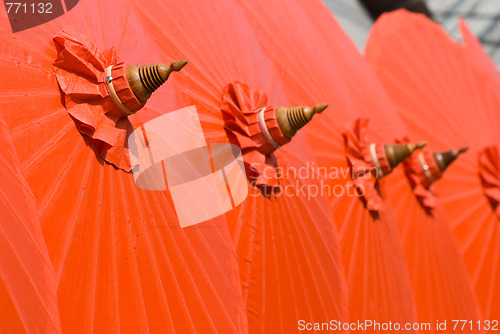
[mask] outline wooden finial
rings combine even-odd
[[[453,150],[445,152],[437,152],[433,154],[433,156],[438,166],[443,173],[451,164],[451,163],[457,159],[459,155],[465,153],[468,149],[468,147],[464,147],[459,150]]]
[[[401,144],[389,145],[391,144],[384,145],[386,155],[389,162],[391,168],[394,168],[409,157],[410,157],[413,152],[418,149],[425,147],[427,143],[423,142],[420,142],[414,145],[412,144]]]
[[[316,104],[313,108],[305,106],[295,107],[291,108],[281,107],[276,109],[276,117],[280,128],[282,132],[287,138],[291,139],[296,133],[300,129],[310,122],[312,118],[315,114],[319,114],[329,106],[326,104]]]
[[[153,92],[166,82],[170,74],[174,71],[179,71],[189,62],[186,60],[175,60],[169,65],[159,64],[139,66],[135,65],[128,66],[126,70],[126,76],[132,90],[137,98],[144,103],[149,99]]]

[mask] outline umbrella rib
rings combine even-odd
[[[500,256],[500,251],[499,247],[500,243],[500,230],[498,227],[498,219],[491,228],[496,231],[496,241],[494,244],[494,248],[496,248],[496,251],[492,251],[494,255],[492,263],[492,271],[491,282],[489,286],[489,291],[487,299],[487,304],[485,313],[485,317],[488,318],[488,316],[492,314],[492,310],[495,299],[494,295],[494,289],[498,286],[497,279],[499,270]],[[492,231],[492,234],[495,234],[495,231]]]
[[[353,223],[353,220],[348,219],[347,217],[351,217],[357,209],[359,203],[356,201],[361,201],[357,198],[348,201],[349,205],[348,205],[345,217],[342,217],[342,225],[340,229],[341,243],[343,247],[342,255],[344,258],[347,254],[351,255],[349,259],[349,265],[346,272],[348,280],[354,273],[355,268],[356,264],[356,257],[352,256],[354,249],[354,245],[357,241],[357,237],[361,231],[362,225],[362,221],[357,224]],[[346,252],[344,248],[346,243],[347,235],[352,235],[353,239],[351,240],[350,244],[349,252]],[[348,227],[353,227],[356,229],[351,234]],[[363,216],[364,211],[360,210],[360,211]]]
[[[8,206],[11,211],[15,216],[19,222],[23,222],[20,225],[29,237],[33,244],[37,244],[36,240],[33,237],[32,233],[29,232],[25,223],[24,224],[24,220],[15,209],[11,202],[11,198],[7,196],[2,188],[0,188],[0,195],[5,199],[5,203],[8,203]],[[45,260],[45,256],[43,256],[43,252],[42,249],[37,247],[37,251],[41,256],[44,260],[46,265],[52,266],[51,262]],[[6,164],[5,160],[2,159],[2,166],[8,166],[10,164]],[[9,170],[13,170],[9,167]],[[31,191],[31,188],[27,190]]]
[[[323,219],[320,223],[313,219],[309,219],[312,224],[307,227],[303,224],[298,225],[296,230],[300,241],[305,249],[305,245],[315,245],[312,250],[316,263],[321,264],[318,248],[316,244],[312,242],[309,231],[311,231],[312,225],[314,226],[314,230],[320,238],[323,248],[328,250],[328,258],[332,263],[335,268],[337,273],[341,276],[340,269],[337,265],[336,261],[342,261],[338,256],[337,259],[330,248],[335,246],[329,243],[326,238],[325,230],[330,232],[329,238],[331,242],[335,238],[336,230],[334,219],[330,212],[323,212]],[[322,265],[319,265],[323,281],[328,283],[329,278]],[[323,292],[317,290],[323,310],[327,310],[324,303]],[[328,294],[326,295],[332,296],[336,295],[331,285],[327,283]],[[336,303],[336,312],[339,316],[341,313],[339,303]],[[321,230],[318,224],[324,224],[325,228]],[[302,236],[306,237],[307,241],[305,244],[302,240]],[[314,203],[321,208],[321,205],[315,199]],[[313,276],[317,287],[316,276]],[[310,268],[310,260],[308,257],[308,265]],[[300,227],[302,227],[302,233],[300,233]],[[294,208],[289,207],[290,211]],[[288,203],[288,207],[292,204]],[[324,315],[328,317],[328,314]]]
[[[60,238],[60,240],[64,240],[62,249],[59,253],[62,259],[57,265],[54,262],[54,267],[56,274],[56,279],[58,286],[60,286],[66,261],[73,236],[81,209],[81,205],[75,205],[71,214],[72,218],[67,220],[72,225],[66,224],[68,234],[67,238]],[[70,167],[72,166],[76,159],[70,159],[68,164],[65,169],[63,174],[54,188],[49,200],[57,193],[64,193],[56,191],[62,184],[64,177],[69,171]],[[85,185],[87,184],[90,177],[90,173],[88,173],[81,178],[80,185],[81,185],[80,189],[85,189]],[[44,216],[46,209],[45,205],[39,205],[39,213],[41,221],[45,221]],[[84,197],[85,191],[82,191],[76,203],[82,203]],[[86,159],[87,163],[87,168],[84,170],[89,170],[91,166],[91,159]],[[44,234],[46,240],[48,239],[45,232]],[[42,229],[44,228],[44,224],[42,222]]]
[[[265,239],[266,241],[266,236],[264,224],[264,219],[261,219],[258,223],[257,221],[256,232],[259,224],[260,225],[261,231],[261,241],[260,239],[261,247],[262,267],[263,269],[261,274],[262,276],[262,304],[262,312],[261,317],[263,318],[262,325],[262,333],[265,333],[265,327],[266,321],[265,323],[266,305],[266,287],[267,289],[266,282],[266,251],[267,249]],[[260,212],[264,212],[264,204],[261,198],[262,207],[260,208]],[[257,238],[257,232],[256,235]]]
[[[295,232],[302,249],[306,249],[306,245],[312,245],[312,241],[308,232],[310,230],[304,228],[300,228],[305,221],[300,221],[295,223]],[[311,275],[314,282],[315,293],[318,297],[323,310],[325,310],[325,306],[323,298],[324,293],[318,290],[319,285],[317,279],[319,278],[324,281],[328,281],[325,273],[322,266],[320,266],[322,277],[316,277],[316,275]],[[311,260],[315,260],[316,263],[321,263],[318,258],[316,245],[312,250],[313,259],[306,257],[306,264],[308,268],[310,273],[313,273],[312,269]],[[321,233],[316,225],[311,218],[309,228],[314,224],[315,230],[319,235],[322,241],[322,246],[327,249],[329,249],[324,240]],[[293,212],[297,209],[290,207],[291,203],[286,203],[288,212]],[[309,310],[311,319],[313,315],[311,311],[311,306],[307,298],[307,306]],[[329,289],[328,294],[332,296],[334,295],[333,291]],[[328,254],[328,258],[330,259],[332,254]],[[304,242],[303,237],[305,236],[306,242]],[[301,273],[302,280],[304,281],[303,275]],[[311,255],[311,252],[307,253]],[[304,285],[303,288],[307,288]],[[326,318],[328,316],[325,314]]]
[[[130,208],[140,208],[140,204],[138,200],[137,195],[138,190],[133,185],[130,190],[125,188],[125,182],[119,182],[120,190],[120,194],[126,194],[130,193],[133,195],[128,197],[125,201],[121,202],[123,204],[122,208],[124,212],[126,217],[131,217]],[[148,314],[145,303],[144,294],[138,261],[137,257],[134,250],[133,262],[134,266],[134,270],[133,270],[135,279],[139,288],[137,290],[140,295],[141,309],[143,312],[143,318],[148,332],[150,332]],[[127,231],[126,235],[128,236],[127,241],[127,245],[131,246],[134,244],[133,237],[134,233],[133,230],[132,223],[129,218],[126,224],[125,224]],[[137,210],[139,217],[138,222],[142,222],[145,220],[141,211]],[[133,200],[129,205],[129,200],[131,197]]]
[[[26,122],[19,126],[13,127],[11,130],[12,135],[18,135],[18,134],[28,130],[34,126],[39,126],[46,121],[57,122],[57,120],[53,117],[59,117],[61,118],[66,117],[70,117],[68,114],[66,109],[61,106],[61,108],[56,110],[51,113],[45,114],[39,114],[35,117],[30,117],[30,120]],[[41,94],[37,93],[37,97],[46,96],[51,98],[55,98],[60,99],[60,94],[55,95],[53,94]],[[69,123],[65,127],[66,131],[73,126],[75,126]],[[21,95],[18,97],[25,99],[26,97],[25,95]],[[37,103],[43,103],[43,101],[37,100],[36,104]],[[58,135],[63,132],[59,132]]]
[[[250,225],[249,230],[253,232],[247,239],[248,245],[249,243],[248,259],[243,259],[247,262],[250,262],[247,267],[248,267],[246,274],[246,281],[242,284],[243,290],[243,297],[245,305],[248,305],[248,293],[250,289],[250,285],[252,273],[252,267],[254,264],[253,258],[257,233],[255,224],[251,225],[245,222],[244,208],[249,204],[243,204],[245,205],[240,212],[240,221],[238,224],[240,227],[239,231],[243,231],[246,224]],[[258,223],[259,220],[254,218],[257,214],[258,210],[250,210],[253,215],[250,221]],[[240,243],[239,239],[235,244],[236,249]],[[245,277],[242,272],[241,277]]]
[[[284,261],[278,257],[277,250],[278,242],[273,242],[273,253],[277,269],[279,263],[285,263],[288,275],[280,279],[278,270],[276,270],[277,281],[280,282],[285,279],[288,279],[292,288],[290,292],[294,301],[296,295],[295,291],[296,287],[293,280],[289,279],[292,272],[290,264],[288,251],[286,245],[290,241],[292,233],[284,233],[282,220],[270,221],[269,224],[271,231],[271,240],[273,240],[281,238],[282,242],[281,243],[283,249]],[[281,217],[286,217],[286,212],[291,213],[293,209],[288,206],[288,203],[285,203],[286,209],[278,203],[279,198],[276,198],[274,203],[277,207],[278,215]],[[278,285],[278,295],[280,308],[280,312],[282,310],[281,287],[282,286]],[[293,303],[296,319],[299,319],[298,315],[297,305]],[[285,227],[289,228],[291,224],[295,225],[294,220],[289,220]],[[281,333],[284,333],[283,321],[280,321]],[[304,281],[302,273],[299,266],[299,275],[301,278],[302,282]],[[275,231],[273,222],[278,224],[277,228]],[[282,312],[281,313],[280,319],[283,319]],[[292,248],[292,253],[295,253]],[[297,258],[296,254],[293,255]]]
[[[32,153],[27,163],[23,165],[23,172],[25,175],[29,175],[32,168],[37,163],[47,156],[50,150],[54,149],[54,145],[48,143],[37,151]],[[54,138],[60,138],[59,141],[61,141],[64,137],[63,135],[71,129],[72,125],[68,123],[68,126],[63,127],[58,133],[54,134]],[[81,140],[81,138],[77,138],[76,134],[74,138],[66,138],[66,143],[75,139],[77,140]],[[72,156],[76,155],[75,151],[74,149]],[[63,145],[65,143],[60,143]],[[80,147],[80,151],[82,150]],[[68,164],[68,166],[70,165],[72,164]]]
[[[230,322],[233,326],[233,330],[237,332],[237,327],[233,320],[228,313],[226,308],[225,308],[223,303],[213,286],[211,284],[212,290],[220,306],[226,317]],[[205,246],[210,250],[209,252],[216,266],[219,270],[219,273],[223,274],[224,271],[220,264],[217,260],[213,252],[211,251],[209,246],[200,229],[198,229],[197,232],[199,234],[200,238]],[[205,275],[205,277],[208,277],[207,273],[199,258],[196,257],[198,264]],[[209,317],[212,323],[214,330],[216,327],[211,318]],[[225,279],[226,282],[229,286],[231,283],[229,280]],[[192,249],[191,241],[187,240],[190,245]],[[206,314],[210,314],[209,310]],[[235,287],[240,289],[240,286]],[[213,223],[215,228],[215,223],[211,222]],[[219,228],[216,229],[219,230]],[[232,248],[227,248],[230,249]]]
[[[374,260],[378,254],[370,251],[370,247],[373,236],[372,229],[375,222],[369,217],[369,213],[367,209],[363,207],[361,213],[360,221],[357,222],[361,235],[356,238],[359,243],[359,237],[363,237],[363,248],[364,252],[362,260],[364,277],[362,278],[364,295],[370,295],[371,291],[377,292],[376,283],[379,278],[378,276],[372,277],[372,267]],[[364,311],[361,319],[366,319],[370,316],[367,313],[367,305],[363,305],[362,310]],[[363,303],[367,303],[371,300],[367,298],[363,298]],[[351,290],[357,290],[357,287],[353,286]],[[378,299],[376,295],[374,299]],[[348,318],[352,318],[351,314]]]
[[[387,310],[394,306],[387,302],[387,300],[396,297],[392,294],[393,290],[387,291],[386,284],[397,286],[394,282],[393,269],[392,263],[394,253],[389,256],[385,252],[385,247],[388,243],[381,243],[381,236],[385,231],[381,229],[386,222],[381,220],[373,220],[369,219],[365,224],[366,245],[370,245],[371,249],[381,250],[382,254],[371,251],[369,255],[370,259],[367,263],[371,265],[374,276],[370,278],[365,276],[365,282],[373,282],[373,287],[372,288],[375,295],[374,301],[379,308],[383,310]],[[368,213],[365,209],[365,217],[368,217]],[[386,239],[391,235],[385,235]],[[377,282],[382,284],[378,286]],[[380,317],[379,313],[376,318]],[[382,296],[382,300],[378,299]]]
[[[98,169],[99,175],[98,174],[99,179],[98,186],[99,184],[98,196],[96,196],[96,203],[99,208],[95,222],[96,222],[96,227],[95,234],[93,240],[96,240],[93,252],[96,255],[93,259],[94,262],[92,268],[95,271],[93,277],[91,276],[93,280],[92,285],[94,290],[92,294],[88,296],[89,300],[91,298],[93,299],[90,301],[92,312],[89,328],[94,328],[95,324],[95,309],[96,303],[97,285],[99,270],[99,250],[100,240],[102,236],[101,227],[103,199],[104,168]]]
[[[113,213],[118,211],[115,206],[115,202],[109,199],[109,205],[110,207],[108,212],[110,212],[109,218],[110,222],[111,248],[111,261],[112,275],[113,279],[111,284],[113,285],[112,289],[114,290],[114,309],[117,315],[117,328],[119,333],[121,330],[120,318],[121,318],[119,305],[120,305],[119,298],[120,300],[118,272],[117,270],[118,266],[118,252],[117,247],[118,243],[117,238],[117,231],[116,227],[117,223],[116,217]],[[109,187],[105,187],[108,189],[116,189],[118,188],[113,179],[111,178],[106,178],[110,183]],[[108,193],[108,196],[112,198],[114,194]],[[103,205],[107,205],[104,202]]]
[[[48,316],[51,313],[49,312],[46,304],[44,298],[41,297],[39,289],[37,289],[37,286],[34,281],[32,275],[30,275],[28,270],[23,262],[19,257],[12,244],[6,236],[6,234],[2,224],[0,224],[0,231],[2,236],[4,236],[4,242],[8,244],[10,249],[12,250],[12,253],[16,255],[17,262],[18,262],[29,281],[41,303],[46,314],[47,314],[47,318],[51,318]],[[4,202],[9,204],[9,207],[16,217],[25,231],[27,232],[21,218],[13,207],[9,200],[9,198],[0,187],[0,195]],[[32,237],[30,233],[28,234],[39,252],[41,252],[37,244],[31,237]],[[22,321],[24,326],[26,327],[26,319],[23,317]],[[14,301],[17,301],[16,297],[12,299],[18,308],[20,306]]]
[[[176,286],[177,291],[183,301],[182,305],[186,314],[189,314],[189,309],[181,287],[176,276],[176,272],[171,260],[171,255],[167,250],[161,237],[158,232],[150,233],[160,240],[158,242],[161,252],[158,257],[164,259],[173,277],[173,281]],[[149,211],[154,222],[157,220],[167,222],[168,220],[163,210],[158,210],[162,218],[153,216],[153,208],[160,208],[164,206],[164,203],[158,203],[160,197],[164,199],[164,194],[154,196],[155,205],[151,205],[153,201],[147,200],[146,195],[143,191],[138,190],[138,188],[134,188],[136,204],[138,207],[142,204],[146,203],[150,206]],[[148,243],[150,259],[155,265],[156,275],[159,279],[163,297],[162,299],[168,310],[169,308],[167,295],[163,283],[164,278],[160,273],[160,269],[158,265],[158,260],[153,249],[151,237],[149,233],[147,233],[147,229],[144,229]],[[176,246],[175,247],[176,254],[172,255],[177,256],[184,262],[183,268],[187,268],[183,255],[178,245],[178,241],[172,233],[169,233],[171,240],[171,244]],[[191,317],[189,315],[190,326],[193,331],[195,330],[195,326]],[[144,223],[148,220],[141,215],[142,219],[140,220]]]
[[[461,222],[466,222],[470,221],[469,217],[474,217],[474,211],[482,214],[482,220],[477,221],[487,222],[489,216],[493,214],[487,211],[483,211],[485,208],[479,203],[472,207],[468,210],[463,213],[463,218],[459,220],[459,219],[456,220],[457,224],[457,227],[461,225]],[[487,228],[488,224],[474,224],[472,229],[467,232],[468,238],[462,241],[461,244],[462,248],[464,251],[468,249],[481,232],[483,228]]]
[[[76,163],[76,156],[83,153],[84,146],[81,146],[74,150],[68,160],[67,164],[62,171],[57,183],[52,186],[52,191],[47,192],[41,200],[38,206],[38,210],[40,214],[40,218],[43,217],[43,212],[45,212],[52,201],[54,197],[58,193],[58,189],[62,186],[63,181],[70,171],[72,167]],[[51,147],[50,145],[46,145],[44,150],[37,156],[40,158],[30,160],[30,162],[24,166],[24,172],[27,177],[30,176],[31,169],[38,160],[42,161],[42,157],[46,155]],[[87,164],[87,171],[90,167],[90,163],[94,157],[89,158]],[[89,175],[85,180],[86,181],[81,183],[84,189],[83,185],[87,183]],[[87,152],[87,156],[90,156],[90,152]]]
[[[232,325],[234,330],[237,326],[232,322],[227,311],[219,297],[216,290],[214,289],[213,285],[210,285],[212,289],[213,294],[218,301],[221,308],[225,314],[228,320],[230,320]],[[194,289],[196,290],[198,295],[201,302],[204,306],[204,310],[206,311],[207,317],[211,322],[213,330],[216,330],[216,327],[211,317],[210,318],[210,313],[207,308],[201,297],[199,290],[195,284],[192,284]],[[204,273],[206,278],[208,277],[203,265],[202,265],[198,256],[194,255],[195,254],[194,250],[190,241],[190,239],[186,239],[186,244],[190,246],[193,255],[197,261],[198,266]],[[203,236],[198,228],[197,232],[204,244],[204,245],[208,246],[205,239],[204,240]],[[191,273],[189,273],[192,282],[196,281],[193,278]],[[217,263],[221,273],[222,269],[217,261],[214,262]],[[209,251],[210,255],[211,253],[214,260],[213,252]],[[162,210],[162,216],[166,219],[164,215]],[[178,247],[179,253],[180,251]],[[185,258],[181,256],[183,259]]]
[[[489,254],[489,249],[487,246],[492,244],[493,239],[494,241],[495,235],[495,224],[485,224],[486,231],[484,232],[486,237],[486,239],[482,244],[483,247],[481,247],[481,253],[477,262],[473,278],[474,285],[478,286],[477,285],[479,281],[480,272],[483,267],[487,257],[488,252]],[[485,221],[487,220],[482,220]]]

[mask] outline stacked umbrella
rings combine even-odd
[[[440,26],[420,16],[403,12],[398,12],[386,16],[376,25],[367,47],[366,56],[389,94],[398,107],[398,111],[414,136],[424,136],[434,152],[469,147],[467,153],[457,159],[443,175],[431,173],[432,168],[425,172],[428,185],[437,181],[421,198],[437,198],[436,206],[441,203],[455,236],[474,290],[485,319],[495,318],[499,313],[494,300],[498,292],[498,283],[495,279],[498,268],[498,210],[498,155],[496,147],[499,141],[498,133],[498,75],[493,65],[462,21],[461,26],[464,46],[454,42]],[[442,249],[441,254],[451,256],[452,244],[445,248],[442,237],[449,234],[446,226],[426,225],[416,221],[423,228],[440,229],[435,241]],[[423,157],[421,167],[430,167],[446,160],[452,161],[462,151],[453,150],[437,159],[430,154]],[[460,265],[455,259],[446,266],[436,267],[433,274],[443,278],[444,271],[454,269],[457,273],[450,282],[458,283],[458,279],[462,280],[462,290],[466,289],[466,283],[458,273]],[[466,313],[465,305],[472,305],[470,299],[468,303],[446,304],[445,300],[439,301],[450,316],[454,314]],[[417,241],[416,237],[406,231],[407,238]],[[447,284],[441,279],[433,279],[436,284]],[[429,241],[429,232],[421,236]],[[425,319],[435,315],[426,313]],[[480,330],[474,327],[472,332]]]
[[[321,198],[267,196],[258,191],[242,206],[228,215],[184,229],[179,228],[169,191],[144,191],[134,184],[127,140],[132,130],[169,111],[196,104],[207,142],[226,142],[234,129],[222,116],[231,117],[233,104],[244,114],[252,114],[266,107],[266,123],[273,123],[291,113],[302,118],[282,129],[274,127],[284,144],[322,108],[290,108],[279,82],[273,81],[273,66],[259,50],[257,41],[243,21],[224,17],[229,12],[238,13],[239,7],[227,1],[217,2],[212,23],[194,20],[195,12],[211,12],[212,5],[203,8],[193,2],[190,9],[185,2],[162,6],[101,4],[91,1],[77,7],[65,16],[17,38],[3,34],[2,69],[6,75],[16,77],[1,88],[23,86],[23,91],[38,99],[17,108],[19,114],[6,115],[25,174],[36,198],[42,228],[56,274],[61,325],[64,331],[197,332],[248,332],[247,317],[252,331],[293,331],[299,319],[312,319],[319,314],[326,319],[345,319],[345,286],[335,230],[326,202]],[[275,151],[276,164],[267,164],[267,158],[259,160],[265,167],[301,169],[312,156],[306,141],[293,139],[293,151]],[[170,79],[164,87],[158,89],[172,71],[179,71],[186,62],[174,62],[169,66],[137,67],[129,64],[146,64],[163,60],[167,63],[179,56],[188,57],[195,65],[182,71],[184,76]],[[1,106],[6,110],[20,103],[21,97],[13,91]],[[273,149],[263,152],[245,152],[245,157],[271,156]],[[241,87],[248,93],[248,105],[244,93],[235,98],[231,87]],[[103,34],[104,26],[123,27]],[[113,18],[102,22],[93,12]],[[273,186],[273,176],[262,183]],[[253,101],[254,92],[263,98]],[[83,22],[76,27],[70,22]],[[232,29],[235,36],[226,35]],[[44,170],[51,167],[49,176]]]
[[[413,321],[415,313],[412,293],[403,251],[392,212],[380,192],[379,183],[376,179],[381,171],[369,172],[376,167],[370,153],[370,146],[374,145],[381,159],[385,157],[384,144],[395,144],[397,137],[409,134],[398,117],[392,103],[373,73],[345,34],[320,2],[308,2],[307,6],[297,2],[282,3],[265,1],[255,1],[251,3],[241,2],[247,16],[257,32],[263,48],[279,67],[282,80],[287,83],[285,90],[291,100],[326,101],[331,111],[322,115],[323,122],[313,122],[303,132],[313,147],[317,166],[313,167],[321,171],[322,182],[340,233],[341,248],[348,286],[348,318],[353,321],[368,319],[380,322],[389,321],[404,323]],[[384,172],[389,174],[393,169],[385,158],[384,163]],[[358,199],[357,187],[363,187],[363,196]],[[361,174],[364,170],[363,176],[352,178],[352,174]],[[298,31],[295,36],[288,33],[293,29]],[[287,46],[293,44],[293,49]]]
[[[63,332],[195,332],[199,331],[246,332],[247,322],[242,300],[237,261],[225,220],[221,218],[207,222],[204,229],[180,229],[171,199],[166,192],[145,191],[138,188],[131,173],[126,137],[132,128],[177,106],[174,91],[166,85],[157,91],[151,102],[137,114],[129,116],[125,111],[135,112],[144,105],[126,82],[127,64],[171,63],[172,58],[162,58],[148,35],[132,2],[114,2],[84,1],[67,14],[44,25],[13,35],[2,28],[0,66],[5,79],[0,82],[3,97],[0,109],[11,134],[20,162],[20,167],[35,198],[38,217],[55,275],[47,284],[57,287],[57,300],[53,299],[46,302],[55,329],[61,325]],[[106,80],[110,75],[113,85],[126,110],[116,105]],[[171,70],[157,69],[165,75],[179,66],[173,63]],[[49,305],[58,305],[60,320],[55,319],[57,313]],[[47,288],[47,298],[56,296],[51,290]]]
[[[317,180],[305,180],[295,177],[295,173],[306,170],[314,160],[311,146],[300,133],[321,120],[330,111],[323,106],[315,108],[282,108],[317,104],[323,100],[291,100],[285,93],[289,86],[277,74],[277,67],[265,54],[255,33],[246,25],[245,14],[237,4],[223,1],[201,7],[197,1],[162,5],[142,5],[140,11],[154,22],[149,32],[166,54],[190,60],[190,67],[175,85],[183,104],[195,104],[199,110],[202,127],[208,142],[231,142],[241,147],[249,178],[250,194],[243,204],[225,216],[240,263],[240,276],[250,332],[295,332],[299,320],[326,319],[345,319],[345,286],[336,230],[325,198],[296,191],[301,187],[318,187]],[[225,15],[224,21],[212,16],[203,22],[194,20],[188,6]],[[297,116],[294,122],[284,125],[281,120],[292,114]],[[321,114],[310,120],[316,112]],[[280,173],[292,176],[280,177]]]

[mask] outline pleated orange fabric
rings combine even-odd
[[[74,118],[79,131],[87,138],[88,143],[100,157],[117,167],[127,172],[131,170],[126,139],[133,128],[125,113],[116,106],[106,86],[106,69],[112,65],[110,73],[113,79],[113,85],[117,95],[127,109],[131,111],[138,111],[143,105],[134,94],[126,78],[126,64],[118,61],[117,52],[113,48],[101,53],[92,42],[83,36],[76,36],[64,31],[53,38],[59,54],[54,62],[54,68],[59,86],[64,93],[65,106],[70,114]]]
[[[353,129],[347,129],[343,134],[345,142],[347,159],[356,192],[363,202],[367,210],[377,214],[383,210],[383,200],[379,193],[377,180],[378,176],[389,174],[392,170],[384,151],[384,146],[379,144],[375,144],[375,157],[377,161],[375,162],[371,154],[370,149],[371,144],[368,140],[366,133],[368,132],[369,119],[358,119],[354,122]]]
[[[250,188],[247,200],[235,210],[226,215],[228,224],[240,263],[241,284],[251,333],[299,333],[298,321],[346,320],[346,287],[336,230],[325,196],[312,196],[308,189],[320,189],[320,180],[316,178],[301,178],[297,173],[306,173],[316,164],[306,137],[299,132],[291,141],[274,152],[277,168],[281,175],[279,179],[280,193],[267,198],[256,189]],[[176,58],[190,59],[190,63],[184,74],[178,76],[174,84],[184,104],[195,104],[199,111],[203,129],[208,142],[227,142],[228,138],[221,108],[226,86],[237,81],[249,87],[251,91],[263,92],[267,97],[268,106],[282,106],[313,105],[323,100],[317,100],[295,98],[293,102],[284,93],[288,84],[277,74],[277,65],[272,63],[265,55],[257,37],[247,23],[244,12],[234,1],[201,2],[196,0],[151,4],[141,4],[140,14],[151,19],[148,33],[161,46],[163,54]],[[328,110],[315,117],[309,125],[321,123],[321,118]]]
[[[268,196],[279,191],[279,178],[276,159],[273,153],[278,147],[287,143],[291,140],[284,136],[279,127],[276,117],[276,108],[268,105],[267,96],[263,91],[254,91],[244,84],[236,82],[225,87],[221,103],[221,109],[229,139],[237,144],[242,150],[246,171],[252,185],[260,189],[263,194]],[[263,131],[259,121],[261,111],[263,116],[265,126],[273,142],[268,139]]]
[[[403,323],[415,321],[414,301],[403,251],[392,212],[384,199],[381,204],[379,214],[375,215],[368,210],[354,191],[343,134],[347,130],[353,130],[356,119],[365,118],[370,120],[366,135],[372,143],[394,143],[396,138],[408,132],[397,116],[393,105],[367,64],[325,6],[321,1],[239,1],[248,19],[254,27],[262,47],[275,64],[286,95],[292,104],[328,103],[329,107],[321,116],[321,121],[313,122],[303,129],[301,136],[305,136],[313,150],[316,162],[314,168],[317,172],[323,195],[329,198],[331,211],[335,218],[340,235],[341,250],[348,286],[348,316],[350,321],[364,320],[389,321]],[[386,186],[383,181],[379,187]]]
[[[22,174],[17,155],[8,128],[0,115],[0,161],[2,165],[0,172],[0,283],[0,306],[2,313],[0,320],[0,333],[61,333],[61,328],[56,295],[57,288],[56,279],[42,233],[33,196],[29,187]]]
[[[143,191],[136,186],[132,175],[109,164],[96,153],[79,131],[74,120],[64,105],[64,98],[60,91],[53,65],[58,55],[53,39],[61,30],[69,27],[92,40],[99,52],[114,47],[121,60],[131,64],[169,63],[173,59],[158,52],[153,41],[147,34],[135,4],[130,1],[81,1],[67,14],[42,26],[14,34],[4,24],[5,14],[0,14],[0,70],[2,74],[0,112],[10,129],[22,170],[35,198],[40,224],[54,270],[58,304],[62,330],[68,333],[248,333],[247,320],[240,285],[238,262],[224,216],[192,227],[181,229],[168,191]],[[169,82],[158,90],[144,109],[130,118],[143,122],[185,106],[177,101],[173,83]],[[48,303],[46,315],[54,314]]]
[[[441,203],[456,238],[469,276],[485,320],[498,318],[500,310],[496,302],[500,293],[498,277],[500,268],[498,258],[500,243],[500,233],[498,218],[491,206],[481,182],[479,164],[479,154],[492,145],[496,145],[500,139],[498,108],[498,73],[483,61],[486,57],[484,53],[476,55],[479,47],[477,41],[471,45],[471,36],[464,35],[465,47],[453,41],[440,26],[422,16],[401,11],[385,16],[375,25],[366,48],[366,57],[397,107],[400,115],[411,130],[412,136],[426,139],[432,151],[443,151],[468,146],[470,150],[458,158],[444,173],[441,179],[435,183],[433,192]],[[467,298],[452,303],[455,293],[448,292],[448,299],[440,299],[443,317],[453,318],[458,314],[473,316],[471,305],[464,302]],[[450,271],[455,265],[456,271],[453,281],[461,277],[458,264],[455,260],[444,267],[436,267],[436,277],[442,277],[445,270]],[[418,235],[410,231],[408,226],[404,231],[415,244],[423,244],[423,239],[417,241]],[[420,225],[430,232],[439,227],[430,222]],[[419,312],[427,317],[427,312],[422,304]],[[447,233],[445,227],[441,226],[440,238]],[[435,299],[429,291],[428,300]],[[450,288],[440,281],[443,285],[440,289]],[[408,212],[405,206],[401,211]]]
[[[479,174],[483,187],[484,193],[487,197],[493,209],[500,219],[500,161],[499,148],[496,146],[489,146],[479,152]]]
[[[414,194],[423,209],[425,209],[428,213],[432,214],[432,211],[437,207],[437,200],[433,190],[433,183],[442,178],[443,174],[435,160],[432,152],[427,148],[408,158],[403,164],[406,176]],[[425,162],[426,169],[425,171],[422,162]]]

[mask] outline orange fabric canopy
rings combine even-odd
[[[238,263],[224,216],[191,228],[181,229],[168,191],[143,191],[136,186],[132,175],[107,163],[79,131],[60,90],[53,65],[59,54],[53,39],[62,29],[70,28],[77,34],[87,36],[95,45],[99,53],[114,46],[120,59],[130,64],[170,63],[173,59],[161,54],[145,28],[136,3],[129,1],[83,1],[68,13],[55,20],[38,27],[14,34],[5,25],[0,27],[0,70],[5,80],[0,80],[0,89],[3,95],[0,111],[12,133],[12,138],[23,172],[35,198],[40,224],[54,270],[62,332],[75,333],[218,332],[247,333],[247,321],[240,287]],[[138,114],[129,117],[130,121],[137,124],[184,106],[178,102],[170,81],[156,92],[149,104]]]
[[[300,131],[290,142],[273,152],[278,169],[283,174],[279,181],[281,193],[267,198],[251,187],[246,201],[240,206],[225,215],[240,263],[241,285],[251,333],[298,333],[298,321],[310,319],[346,319],[346,290],[336,228],[324,196],[308,196],[306,189],[319,189],[321,185],[318,179],[304,179],[296,176],[295,172],[307,172],[316,162],[305,136]],[[230,0],[202,3],[196,0],[190,0],[177,3],[143,4],[140,10],[141,14],[151,19],[147,32],[161,47],[162,54],[190,60],[185,75],[176,76],[175,87],[183,104],[195,104],[198,109],[204,132],[208,142],[227,142],[228,138],[221,106],[227,85],[237,81],[249,87],[252,96],[262,96],[258,92],[266,95],[268,107],[313,105],[322,101],[292,99],[284,94],[292,83],[282,79],[279,75],[278,66],[265,55],[259,36],[247,22],[245,13],[238,4]],[[328,113],[328,109],[316,117],[304,129],[321,122],[321,117]],[[200,15],[208,11],[213,15]],[[192,12],[186,8],[198,8]]]
[[[330,211],[334,216],[340,236],[341,251],[348,285],[348,319],[354,321],[368,319],[380,321],[411,322],[415,319],[413,296],[403,251],[392,212],[385,201],[381,201],[378,216],[371,214],[354,192],[343,135],[348,130],[352,131],[356,120],[363,118],[370,119],[366,133],[369,143],[385,144],[394,142],[396,138],[408,132],[396,114],[394,107],[373,73],[344,32],[321,1],[291,2],[256,0],[251,2],[239,1],[255,31],[263,49],[276,65],[287,98],[294,104],[328,103],[329,107],[298,134],[310,143],[316,164],[314,168],[321,176],[318,181],[323,187],[323,195],[330,201]],[[370,182],[375,183],[373,177]]]
[[[374,27],[366,48],[366,58],[398,108],[398,113],[411,130],[412,136],[426,139],[432,151],[444,151],[467,146],[470,150],[461,156],[445,171],[443,177],[434,184],[434,194],[441,203],[460,248],[461,254],[485,320],[498,318],[500,310],[495,302],[500,294],[498,255],[500,251],[500,232],[497,215],[491,206],[480,176],[487,170],[481,167],[480,153],[500,142],[498,103],[499,92],[498,75],[491,62],[471,35],[462,22],[461,27],[465,45],[461,45],[451,39],[442,27],[422,16],[401,11],[383,16]],[[448,234],[445,226],[435,226],[434,222],[422,220],[427,234],[420,237],[407,229],[405,235],[423,245],[422,241],[430,234],[437,234],[436,239]],[[449,317],[459,314],[467,314],[466,302],[453,303],[441,300],[443,307],[447,305]],[[450,265],[440,268],[436,266],[436,275],[450,269]],[[438,240],[439,244],[444,244],[444,240]],[[451,256],[442,252],[440,256]],[[458,274],[452,279],[456,283]]]
[[[8,128],[0,115],[0,162],[3,166],[0,170],[0,264],[0,302],[2,313],[0,321],[0,333],[31,333],[40,332],[61,333],[61,328],[56,294],[57,286],[56,278],[42,233],[33,196],[26,181],[23,176],[17,155]]]

